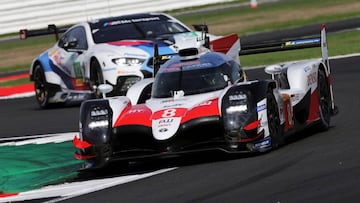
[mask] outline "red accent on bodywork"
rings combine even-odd
[[[309,122],[314,121],[319,119],[320,112],[318,94],[318,88],[311,94],[311,98],[309,110],[309,115],[307,121]]]
[[[150,44],[152,43],[152,41],[146,40],[120,40],[122,41],[109,42],[108,44],[120,46],[133,46],[137,45]]]
[[[151,127],[151,115],[152,113],[150,109],[144,104],[137,105],[133,106],[132,107],[130,103],[125,108],[122,113],[115,122],[114,127],[125,125],[142,125],[146,126]]]
[[[330,73],[327,78],[328,84],[331,85],[332,85],[332,79]]]
[[[263,130],[257,134],[256,137],[248,138],[242,138],[238,141],[241,143],[245,143],[250,142],[257,140],[258,140],[264,136],[264,130]]]
[[[18,193],[0,193],[0,198],[2,198],[14,196],[18,195]]]
[[[218,98],[212,100],[206,101],[188,110],[184,116],[181,122],[182,123],[186,122],[190,120],[202,117],[215,116],[220,116],[219,108],[218,103]]]
[[[210,45],[212,50],[216,52],[220,52],[226,54],[237,41],[239,38],[237,34],[231,34],[211,41]]]
[[[82,160],[90,159],[95,157],[96,156],[86,155],[82,155],[76,152],[74,154],[75,159]]]
[[[74,90],[90,90],[90,88],[88,84],[86,83],[84,83],[83,79],[73,78],[71,78],[71,82],[74,88]]]
[[[252,130],[256,128],[260,125],[260,120],[258,120],[249,124],[244,127],[244,130],[248,130],[246,131]]]
[[[83,149],[88,148],[92,146],[91,144],[85,141],[80,140],[76,135],[73,140],[73,143],[75,147],[79,149]]]

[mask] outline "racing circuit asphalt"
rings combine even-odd
[[[175,170],[148,178],[62,201],[63,202],[144,202],[148,203],[155,202],[296,202],[358,202],[360,198],[360,163],[359,159],[360,153],[359,145],[360,145],[358,118],[360,114],[360,66],[360,56],[341,59],[331,60],[332,74],[336,104],[340,108],[340,113],[332,119],[332,127],[326,132],[317,132],[310,130],[292,136],[285,145],[276,151],[256,156],[245,156],[232,157],[215,154],[204,154],[178,159],[174,159],[143,163],[133,167],[130,171],[112,171],[106,176],[117,176],[138,171],[152,171],[160,168],[179,167]],[[75,106],[66,108],[39,110],[33,97],[21,99],[1,100],[0,107],[1,137],[9,137],[64,132],[73,132],[78,130],[79,107]],[[248,77],[252,79],[261,79],[267,77],[262,69],[247,70]]]

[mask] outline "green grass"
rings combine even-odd
[[[6,42],[1,43],[0,49],[0,53],[2,51],[8,51],[12,49],[22,48],[31,47],[38,45],[45,44],[49,44],[49,47],[55,43],[55,37],[52,35],[48,35],[46,36],[45,36],[29,38],[25,40],[13,40]]]
[[[211,31],[211,25],[224,22],[228,19],[234,19],[250,21],[265,19],[267,19],[269,14],[274,13],[281,17],[284,14],[293,12],[295,10],[300,10],[304,11],[304,17],[306,17],[306,10],[314,8],[323,8],[333,6],[340,8],[344,5],[358,2],[358,0],[330,0],[324,1],[302,0],[284,0],[277,3],[261,5],[256,9],[252,9],[236,7],[221,11],[216,11],[204,14],[202,13],[178,17],[181,21],[188,25],[196,24],[205,22],[210,25],[210,29]],[[343,13],[324,13],[318,14],[319,16],[308,19],[292,20],[282,23],[276,23],[261,25],[254,25],[252,28],[244,30],[234,27],[233,32],[237,33],[241,35],[259,32],[275,30],[317,23],[322,23],[347,19],[360,16],[360,10],[354,10],[354,11]],[[228,33],[219,33],[223,35]]]
[[[4,82],[0,82],[0,87],[6,87],[22,84],[26,84],[30,82],[30,79],[28,78],[21,78],[23,79],[18,79]]]

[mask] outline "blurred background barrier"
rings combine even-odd
[[[189,7],[222,2],[230,1],[232,0],[192,0],[190,1],[178,0],[97,0],[16,0],[2,0],[0,10],[0,34],[14,33],[19,32],[20,29],[33,29],[46,28],[48,24],[65,25],[74,24],[78,22],[105,17],[121,15],[142,12],[158,12]]]

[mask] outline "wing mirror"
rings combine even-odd
[[[267,66],[265,69],[265,72],[268,74],[272,75],[272,79],[276,78],[275,77],[275,75],[277,75],[281,73],[282,71],[282,67],[279,65],[269,65],[271,66]]]
[[[97,88],[97,89],[103,96],[103,98],[106,98],[106,93],[108,93],[112,91],[113,90],[113,86],[109,84],[100,84]]]
[[[69,50],[74,49],[76,48],[78,44],[78,40],[76,38],[72,38],[69,42],[66,42],[63,46],[64,49],[68,51]]]

